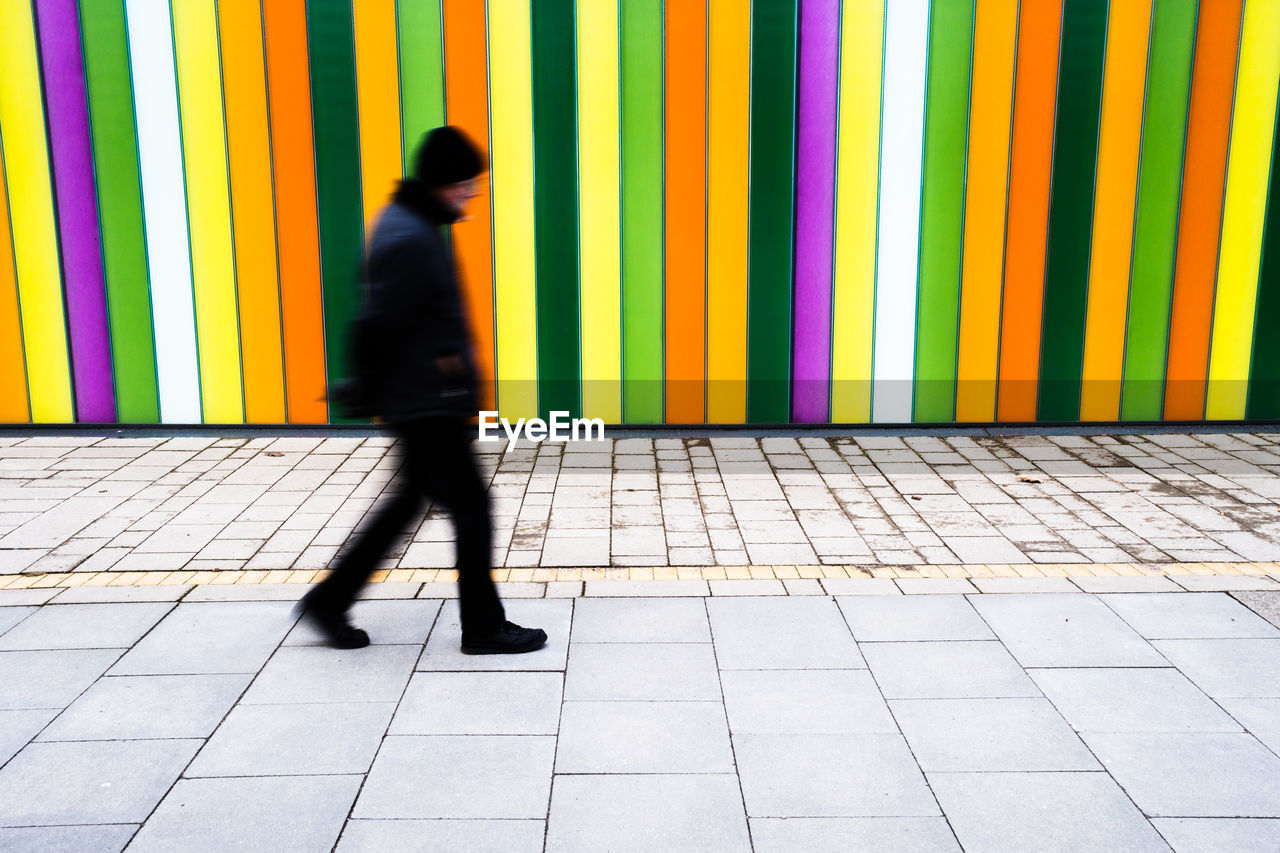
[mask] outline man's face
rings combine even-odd
[[[458,214],[459,221],[467,220],[467,209],[472,199],[479,194],[479,178],[466,181],[445,185],[438,188],[439,195],[443,203]]]

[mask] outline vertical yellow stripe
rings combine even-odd
[[[59,258],[34,26],[29,2],[0,1],[0,144],[7,176],[14,256],[20,301],[32,421],[71,423],[74,419]],[[21,369],[21,365],[4,365],[3,370]]]
[[[244,421],[236,288],[231,228],[217,24],[214,0],[178,0],[172,3],[194,290],[203,417],[206,423],[240,423]]]
[[[740,423],[746,420],[747,295],[749,232],[749,202],[750,4],[735,0],[711,0],[709,26],[707,256],[707,421],[714,423]]]
[[[581,301],[583,416],[617,424],[622,418],[620,310],[620,168],[618,7],[616,0],[577,4],[577,46]]]
[[[1235,92],[1210,355],[1206,416],[1210,420],[1243,419],[1246,411],[1247,388],[1268,182],[1280,77],[1280,3],[1275,0],[1248,0],[1245,9]]]
[[[878,0],[846,0],[842,12],[840,95],[838,134],[832,366],[832,421],[837,422],[870,422],[871,392],[876,256],[881,85],[884,15],[884,4]]]
[[[1152,1],[1134,0],[1109,6],[1094,210],[1083,361],[1080,420],[1108,421],[1119,420],[1127,303]]]
[[[531,9],[528,0],[490,0],[488,11],[490,98],[491,169],[494,259],[498,399],[503,418],[535,417],[537,413],[537,372],[531,52]]]
[[[395,0],[362,0],[354,4],[354,29],[363,208],[366,237],[370,235],[381,208],[387,203],[403,173],[402,138],[400,123],[398,56]]]

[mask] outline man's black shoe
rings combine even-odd
[[[506,620],[498,629],[487,635],[464,636],[461,645],[461,651],[466,654],[510,654],[530,652],[540,648],[547,642],[547,634],[541,629],[527,629]]]
[[[345,610],[330,606],[319,600],[314,589],[300,600],[298,608],[303,618],[308,620],[324,637],[328,644],[338,649],[353,649],[364,648],[370,644],[370,639],[366,632],[350,624],[346,617]]]

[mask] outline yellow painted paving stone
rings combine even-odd
[[[534,570],[533,581],[536,582],[545,582],[555,580],[556,570],[552,568],[537,568]]]
[[[963,578],[968,577],[972,575],[972,567],[963,565],[956,565],[944,564],[936,567],[942,570],[946,577]]]
[[[1220,574],[1240,576],[1245,573],[1239,568],[1239,564],[1227,563],[1220,563],[1208,563],[1203,564],[1210,569],[1213,574]]]
[[[240,570],[232,570],[228,571],[222,571],[216,572],[217,577],[212,583],[216,585],[234,584],[243,576],[244,572]]]
[[[994,573],[987,564],[973,564],[967,567],[970,571],[969,577],[993,577]]]
[[[56,586],[67,576],[67,573],[56,573],[52,574],[46,574],[34,583],[31,588],[48,588]]]
[[[899,573],[895,567],[874,567],[869,570],[872,578],[889,578],[891,579],[899,577]]]
[[[773,574],[772,567],[768,566],[746,566],[747,577],[754,579],[773,579]]]
[[[134,586],[143,576],[144,572],[121,572],[107,585],[114,586]]]
[[[1064,577],[1068,575],[1070,569],[1073,568],[1074,564],[1043,564],[1038,567],[1045,577]]]
[[[415,569],[411,571],[410,582],[420,583],[429,582],[434,578],[435,570],[423,569]],[[495,570],[495,580],[499,579],[496,576],[500,570]]]
[[[779,579],[793,579],[801,577],[797,566],[776,566],[774,569],[774,576]]]
[[[745,566],[725,566],[725,571],[726,579],[731,580],[751,579],[753,576],[749,567]]]
[[[531,582],[533,575],[533,569],[526,568],[510,569],[508,580],[512,582]]]
[[[676,571],[672,566],[653,567],[653,579],[658,580],[673,580],[678,579]]]
[[[844,566],[832,564],[834,565],[823,565],[823,576],[826,578],[847,578],[851,577],[849,569]]]
[[[794,567],[800,578],[807,579],[815,579],[822,578],[824,574],[824,568],[819,565],[804,565]]]
[[[293,570],[290,569],[276,569],[268,572],[262,583],[284,583]],[[379,573],[375,572],[375,576]],[[373,576],[371,580],[375,579]]]
[[[559,581],[566,581],[564,582],[581,581],[583,578],[583,570],[580,568],[563,568],[556,571],[554,580]]]
[[[707,567],[704,571],[704,578],[708,580],[720,580],[727,579],[727,574],[724,567]]]
[[[1204,563],[1190,563],[1185,565],[1191,574],[1200,575],[1210,575],[1214,574],[1212,568],[1208,565]]]
[[[73,572],[62,582],[61,586],[69,588],[83,585],[88,577],[95,573],[81,572]]]
[[[987,564],[987,568],[994,577],[1017,577],[1018,574],[1011,564]]]
[[[1252,575],[1264,575],[1271,571],[1267,568],[1267,564],[1254,562],[1256,563],[1239,564],[1237,567],[1241,574]]]
[[[237,583],[244,584],[260,584],[267,574],[267,570],[245,570]]]
[[[677,577],[681,580],[702,580],[701,568],[696,567],[679,567],[677,570]]]
[[[612,580],[624,580],[628,579],[627,569],[623,567],[609,567],[604,572],[603,579]]]

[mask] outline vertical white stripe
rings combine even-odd
[[[887,5],[884,70],[877,257],[872,416],[875,422],[910,422],[912,415],[912,385],[914,366],[916,302],[929,9],[928,0],[892,0]]]
[[[200,423],[201,408],[188,233],[172,35],[168,0],[125,0],[138,139],[161,415],[164,423]]]

